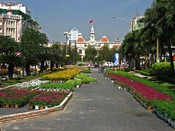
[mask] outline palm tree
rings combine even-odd
[[[122,55],[123,57],[124,55],[129,62],[130,64],[131,67],[131,63],[130,62],[133,61],[134,61],[135,65],[135,67],[137,70],[140,69],[140,56],[141,56],[145,55],[145,51],[146,49],[144,47],[143,43],[142,43],[140,38],[141,36],[141,31],[140,30],[134,31],[127,34],[124,39],[122,46],[120,48],[120,52]]]
[[[19,50],[19,46],[15,41],[15,40],[10,37],[4,36],[0,36],[0,59],[1,63],[7,63],[8,65],[8,75],[10,79],[14,77],[13,76],[14,66],[20,64],[21,62],[21,58],[19,53],[17,56],[16,52],[20,53]]]
[[[175,18],[174,11],[175,13],[175,8],[173,4],[174,4],[174,0],[168,0],[170,1],[164,0],[155,0],[152,5],[151,8],[147,9],[145,13],[145,22],[147,26],[148,24],[151,29],[151,24],[153,28],[154,26],[155,35],[159,40],[160,41],[160,45],[162,48],[166,46],[168,49],[169,57],[171,68],[172,75],[174,75],[174,66],[173,61],[171,45],[172,46],[174,42],[174,35],[175,31],[174,30],[175,24],[174,20]]]

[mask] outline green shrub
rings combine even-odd
[[[172,119],[170,120],[175,120],[175,110],[174,112],[175,105],[175,101],[154,101],[153,104],[152,104],[155,109],[164,115],[168,116],[168,117]]]
[[[175,84],[175,78],[173,77],[161,76],[157,76],[157,79],[161,81],[165,81],[170,83]]]
[[[107,68],[109,69],[106,69],[106,73],[109,74],[113,73],[115,71],[111,68]]]
[[[96,82],[96,78],[90,76],[86,74],[78,74],[74,77],[82,80],[82,83],[85,83]]]
[[[124,71],[127,72],[132,71],[132,69],[130,68],[124,68]]]
[[[162,75],[167,75],[171,74],[170,63],[168,62],[156,62],[158,63],[154,63],[152,66],[152,71],[151,72],[152,74],[157,76]]]
[[[82,84],[82,80],[74,80],[74,84],[77,85],[81,85]]]
[[[91,70],[82,70],[79,72],[83,73],[87,73],[87,74],[91,73]]]

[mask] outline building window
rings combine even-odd
[[[82,54],[82,50],[79,50],[79,54]]]

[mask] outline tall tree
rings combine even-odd
[[[30,72],[30,65],[33,65],[39,62],[39,59],[37,57],[39,52],[41,52],[38,50],[42,49],[39,47],[46,45],[48,41],[47,37],[44,33],[40,33],[40,32],[32,28],[28,28],[24,30],[22,36],[22,40],[21,38],[22,42],[21,49],[22,49],[23,55],[26,61],[26,65],[25,66],[26,70],[26,74],[28,75],[32,74]]]
[[[89,45],[87,49],[85,50],[85,54],[86,54],[84,59],[87,61],[89,61],[94,62],[95,58],[96,54],[97,56],[97,51],[94,47]]]
[[[50,68],[52,72],[54,64],[56,64],[57,69],[58,67],[58,65],[63,65],[64,62],[65,64],[65,53],[64,55],[63,50],[60,43],[56,42],[58,43],[53,44],[51,48],[50,49],[51,53],[50,51],[51,55],[50,58],[51,64]]]
[[[136,69],[140,69],[140,56],[146,55],[145,54],[145,48],[142,42],[141,41],[140,36],[141,38],[141,30],[136,30],[138,31],[134,31],[127,34],[124,39],[122,46],[120,48],[120,52],[122,55],[123,57],[124,55],[129,62],[134,61],[135,61],[134,64],[135,62],[135,67]]]
[[[103,48],[102,46],[98,52],[98,57],[99,61],[113,61],[112,58],[113,60],[113,55],[111,55],[111,52],[108,46],[109,45],[104,45]]]
[[[167,47],[168,49],[169,57],[171,68],[172,75],[174,75],[174,66],[173,61],[171,45],[172,46],[174,42],[174,36],[175,32],[174,30],[175,24],[174,19],[175,21],[175,6],[174,8],[175,1],[173,0],[168,0],[170,1],[164,0],[154,0],[153,4],[152,4],[151,8],[147,9],[145,13],[145,21],[146,25],[150,25],[150,26],[154,27],[154,28],[156,32],[156,36],[159,40],[160,43],[159,43],[161,47]]]

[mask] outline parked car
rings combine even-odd
[[[112,62],[106,62],[105,61],[104,66],[109,67],[113,67],[114,65],[114,63]]]

